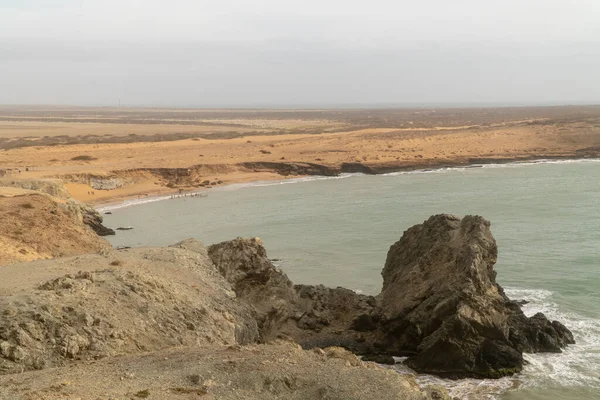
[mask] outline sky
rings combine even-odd
[[[219,0],[0,0],[0,104],[112,105],[183,107],[275,107],[467,105],[600,104],[600,1],[596,0],[319,0]]]

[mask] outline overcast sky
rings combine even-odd
[[[300,0],[0,0],[0,104],[66,104],[99,105],[128,105],[210,107],[421,105],[551,104],[600,103],[600,0]]]

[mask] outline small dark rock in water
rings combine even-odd
[[[523,306],[530,303],[530,301],[524,300],[516,300],[515,303],[519,306]]]
[[[132,227],[119,227],[115,229],[118,230],[123,231],[135,229]]]
[[[119,246],[115,249],[117,250],[121,250],[128,249],[132,248],[129,246]]]
[[[103,213],[106,215],[112,215],[112,212],[108,211],[108,212]]]
[[[362,361],[368,361],[378,363],[378,364],[393,365],[396,363],[393,357],[388,355],[382,354],[378,354],[380,355],[366,355],[362,357]]]

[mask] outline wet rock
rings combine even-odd
[[[410,355],[406,363],[418,371],[457,378],[470,376],[495,378],[521,371],[523,364],[522,352],[556,352],[574,340],[571,334],[561,323],[548,321],[541,313],[528,319],[518,306],[507,297],[496,281],[496,273],[493,268],[497,258],[497,245],[490,231],[490,223],[481,217],[468,215],[462,219],[449,215],[437,215],[406,231],[400,241],[391,246],[382,275],[384,282],[380,298],[385,322],[382,328],[386,337],[387,354]]]

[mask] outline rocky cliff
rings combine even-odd
[[[446,399],[444,391],[418,388],[411,380],[359,360],[347,350],[378,362],[393,363],[393,356],[407,356],[406,363],[415,370],[454,378],[467,377],[495,378],[521,371],[524,352],[559,352],[574,340],[568,328],[539,314],[528,318],[497,283],[494,268],[498,250],[487,220],[476,216],[437,215],[407,230],[399,241],[391,246],[382,274],[384,287],[378,296],[361,295],[347,289],[293,284],[269,259],[260,239],[237,239],[207,247],[193,238],[167,248],[113,249],[108,246],[92,247],[95,254],[9,265],[0,269],[0,376],[0,394],[14,398],[44,398],[56,388],[55,375],[78,382],[70,388],[58,387],[64,396],[93,392],[101,380],[112,387],[111,396],[166,398],[187,394],[235,399],[234,388],[246,398],[281,398],[368,399],[375,392],[378,398],[401,399]],[[16,209],[0,222],[3,232],[15,224],[37,236],[37,243],[61,244],[55,240],[82,240],[82,231],[101,241],[66,208],[57,206],[49,195],[29,194],[8,199]],[[147,360],[158,363],[171,357],[178,361],[170,364],[168,371],[152,369]],[[195,362],[202,374],[185,375]],[[39,382],[23,393],[20,385],[24,382]],[[140,391],[131,393],[132,385],[121,382],[125,375]],[[42,218],[52,232],[44,232],[36,218]],[[144,380],[128,375],[132,369],[142,373]],[[22,232],[12,240],[27,241]],[[15,372],[41,370],[21,376]],[[185,357],[185,353],[196,354],[194,360]],[[60,368],[49,373],[44,371],[49,367]],[[57,230],[74,226],[75,231]]]
[[[265,337],[265,331],[274,334],[293,309],[298,297],[286,276],[263,260],[266,254],[259,241],[240,239],[207,249],[197,240],[187,240],[170,247],[117,250],[108,249],[96,254],[10,265],[0,271],[0,397],[14,399],[95,398],[140,398],[159,399],[200,398],[213,399],[323,399],[366,400],[374,398],[396,400],[450,400],[444,390],[434,387],[420,388],[413,379],[361,360],[351,353],[339,347],[314,348],[308,352],[288,339],[283,341]]]
[[[65,209],[70,213],[80,222],[88,226],[100,236],[114,235],[115,231],[103,225],[103,218],[93,207],[87,204],[73,199],[65,188],[62,181],[58,179],[0,179],[0,195],[2,195],[3,190],[12,188],[24,190],[24,195],[41,193],[47,195],[57,206]]]
[[[244,288],[236,291],[241,298],[249,300],[259,321],[268,320],[269,324],[259,324],[262,337],[289,336],[305,347],[336,345],[382,360],[388,360],[393,356],[408,356],[407,364],[415,370],[453,378],[468,377],[499,377],[520,371],[524,364],[522,352],[557,352],[574,341],[570,331],[558,321],[550,321],[542,314],[527,318],[517,304],[509,299],[495,280],[496,274],[493,268],[497,258],[497,245],[490,231],[490,223],[481,217],[469,216],[462,219],[449,215],[437,215],[407,230],[399,241],[391,246],[383,272],[383,290],[377,297],[360,295],[343,288],[332,289],[321,286],[292,285],[285,275],[271,264],[260,241],[239,239],[210,247],[209,253],[215,264],[228,265],[223,275],[231,282]]]
[[[385,334],[386,352],[409,356],[406,364],[419,371],[454,377],[470,376],[483,377],[496,377],[520,371],[523,364],[522,352],[557,352],[574,341],[571,333],[557,321],[550,322],[541,313],[528,319],[516,303],[510,300],[496,281],[496,273],[493,268],[497,258],[497,245],[490,231],[490,223],[479,216],[467,216],[462,219],[448,215],[437,215],[406,231],[401,239],[390,248],[383,272],[383,288],[380,297],[382,312],[382,329]]]

